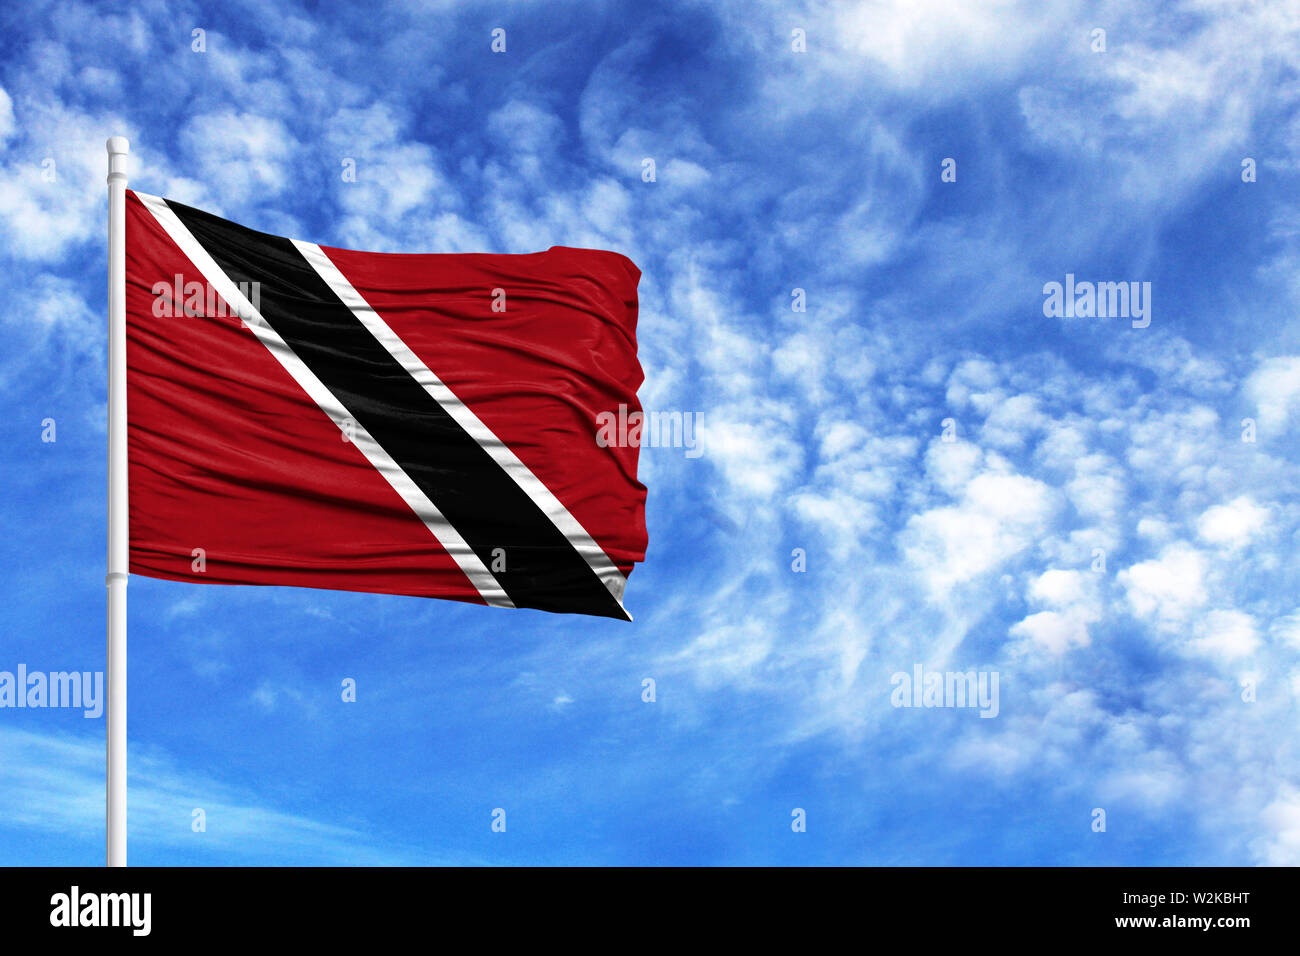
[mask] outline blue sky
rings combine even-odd
[[[119,132],[132,140],[131,185],[282,235],[371,251],[535,251],[559,244],[619,250],[642,268],[640,338],[646,409],[699,412],[703,455],[643,448],[650,550],[627,588],[635,624],[377,595],[192,585],[132,578],[130,600],[130,857],[133,864],[528,863],[1294,864],[1300,862],[1300,577],[1296,570],[1300,444],[1300,12],[1286,3],[885,3],[713,3],[25,4],[0,12],[0,313],[2,670],[103,670],[105,561],[104,139]],[[96,864],[103,860],[103,723],[70,710],[0,710],[0,863]],[[891,706],[892,674],[925,670],[997,672],[999,712]],[[1045,317],[1043,286],[1077,279],[1151,282],[1151,320]],[[506,30],[506,53],[490,51],[492,29]],[[491,832],[493,809],[506,809],[506,833]]]

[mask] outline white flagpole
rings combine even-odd
[[[126,591],[128,567],[128,540],[125,273],[125,220],[126,158],[130,145],[124,136],[112,136],[106,143],[109,160],[108,184],[109,200],[109,257],[108,440],[108,553],[107,702],[106,791],[107,867],[126,867],[127,767],[126,750],[127,728],[127,634]]]

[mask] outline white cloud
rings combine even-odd
[[[1289,426],[1291,415],[1300,409],[1300,356],[1281,356],[1264,360],[1248,379],[1245,385],[1246,396],[1252,400],[1258,410],[1257,415],[1260,428],[1263,433],[1261,439],[1283,434]]]
[[[936,438],[930,443],[925,456],[925,468],[927,476],[940,488],[950,495],[957,496],[974,475],[983,458],[980,448],[973,443],[964,441],[945,442]]]
[[[770,628],[760,618],[746,617],[735,622],[719,623],[692,638],[689,644],[666,661],[671,666],[685,666],[691,668],[697,681],[704,687],[715,688],[725,684],[738,683],[742,685],[753,685],[772,648],[774,636]],[[738,613],[741,608],[737,607],[732,610]]]
[[[14,133],[15,123],[11,98],[7,91],[0,87],[0,145],[8,140]]]
[[[1271,637],[1300,651],[1300,611],[1289,615],[1277,618],[1269,629]]]
[[[1197,636],[1191,643],[1190,647],[1194,652],[1219,659],[1224,662],[1253,654],[1261,645],[1255,621],[1249,614],[1236,610],[1216,610],[1211,611],[1196,623]]]
[[[1090,641],[1087,625],[1087,621],[1074,614],[1054,611],[1042,611],[1030,615],[1013,626],[1010,631],[1012,635],[1027,637],[1054,655],[1059,655],[1073,647],[1087,646]]]
[[[353,829],[266,807],[256,796],[196,774],[180,772],[156,754],[132,750],[128,757],[132,772],[130,795],[131,838],[133,843],[214,852],[224,860],[241,859],[249,850],[305,864],[330,864],[343,860],[362,865],[390,865],[416,862],[414,853],[377,847],[375,837]],[[8,728],[0,730],[0,814],[8,825],[67,835],[102,832],[104,807],[104,746],[102,738],[48,734]],[[193,808],[205,810],[207,830],[198,834],[191,830]]]
[[[512,99],[487,116],[486,128],[500,143],[508,148],[510,153],[540,155],[548,154],[559,148],[564,135],[563,122],[551,112],[533,103],[518,99]]]
[[[1256,841],[1255,849],[1265,866],[1289,867],[1300,866],[1300,788],[1288,783],[1280,787],[1274,800],[1264,807],[1259,816],[1267,834]]]
[[[731,487],[746,498],[768,499],[787,488],[802,462],[803,449],[775,422],[762,426],[747,421],[704,419],[699,429],[699,443],[707,450],[705,456],[710,463],[722,469]]]
[[[1203,513],[1197,523],[1198,533],[1202,539],[1212,544],[1239,548],[1249,543],[1254,536],[1264,528],[1269,518],[1269,509],[1255,505],[1248,496],[1240,496],[1228,504],[1212,506]]]
[[[253,200],[265,200],[279,195],[290,185],[291,175],[289,161],[298,145],[285,125],[278,120],[251,113],[227,111],[194,116],[182,130],[181,140],[203,180],[225,205],[232,207]]]
[[[118,130],[126,128],[117,118],[106,114],[89,114],[60,102],[20,100],[10,108],[17,117],[0,171],[0,229],[7,254],[25,260],[54,261],[70,247],[103,236],[107,205],[105,182],[107,163],[104,129]]]
[[[1076,604],[1083,601],[1089,590],[1087,578],[1083,572],[1072,569],[1050,569],[1030,583],[1028,594],[1032,599],[1056,606]]]
[[[1057,657],[1074,647],[1087,647],[1091,642],[1089,625],[1101,619],[1095,574],[1074,569],[1053,568],[1046,571],[1031,581],[1027,590],[1027,598],[1037,606],[1049,608],[1029,615],[1010,629],[1011,636],[1026,638],[1034,645]]]
[[[998,404],[986,418],[980,431],[981,441],[1003,449],[1017,449],[1023,446],[1031,435],[1047,426],[1048,419],[1041,411],[1038,397],[1031,394],[1018,394],[1007,398]]]
[[[988,470],[976,476],[966,485],[958,504],[930,509],[908,519],[903,546],[906,556],[924,578],[932,592],[942,592],[1000,567],[1003,563],[1030,547],[1046,529],[1055,510],[1052,493],[1045,484],[1027,476]]]
[[[1207,597],[1205,578],[1207,567],[1204,556],[1198,551],[1185,544],[1179,543],[1165,547],[1159,558],[1138,563],[1120,572],[1118,578],[1135,613],[1161,623],[1173,623],[1187,620],[1195,611],[1206,603]]]
[[[866,58],[879,68],[880,75],[893,84],[931,96],[939,92],[970,88],[971,82],[990,82],[1014,73],[1024,62],[1028,52],[1046,36],[1057,37],[1070,26],[1072,3],[1059,3],[1049,8],[1027,5],[1011,0],[980,2],[976,0],[868,0],[835,6],[832,21],[821,24],[823,32],[814,31],[809,43],[831,45]],[[948,84],[931,82],[937,74],[948,78]],[[1007,29],[1010,22],[1016,22],[1017,29]],[[1082,31],[1079,42],[1086,42]]]

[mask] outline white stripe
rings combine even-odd
[[[141,200],[180,249],[293,378],[338,426],[353,435],[351,440],[411,508],[464,573],[489,605],[515,607],[500,584],[460,535],[416,484],[359,423],[267,322],[161,198],[137,192],[136,196]]]
[[[366,301],[318,245],[292,239],[294,244],[341,300],[400,364],[488,453],[550,520],[588,564],[621,607],[626,580],[622,573],[599,545],[546,486],[417,356]]]

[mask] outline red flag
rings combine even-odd
[[[637,479],[638,447],[603,447],[596,442],[597,416],[623,405],[640,410],[635,391],[644,377],[636,356],[637,266],[618,253],[560,247],[533,254],[375,254],[323,247],[261,233],[171,201],[128,191],[126,237],[130,572],[192,582],[301,586],[413,595],[624,618],[624,580],[645,552],[644,487]]]

